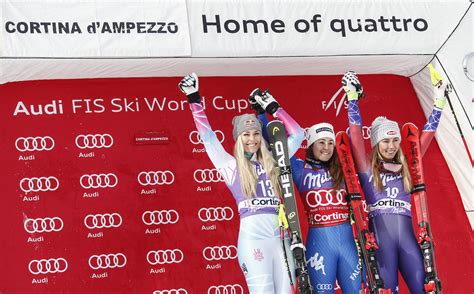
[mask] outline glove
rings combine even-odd
[[[256,88],[250,95],[249,97],[250,107],[256,111],[258,113],[256,114],[261,114],[265,113],[265,109],[256,101],[255,96],[255,95],[259,94],[257,95],[263,96],[263,95],[260,89]]]
[[[183,93],[187,96],[189,104],[190,103],[200,103],[201,99],[198,91],[199,89],[199,83],[197,75],[194,73],[192,73],[187,75],[179,82],[178,86]]]
[[[347,95],[349,101],[354,100],[358,100],[358,99],[363,97],[364,96],[363,91],[362,85],[361,85],[355,72],[351,71],[347,71],[344,75],[341,81],[343,86],[343,88]]]
[[[435,87],[434,91],[435,93],[435,99],[434,106],[441,110],[445,107],[447,99],[447,95],[452,92],[452,85],[448,83],[443,83],[441,80]]]
[[[280,106],[276,100],[274,98],[269,92],[268,90],[262,93],[258,88],[254,90],[253,90],[250,96],[254,98],[257,103],[268,113],[272,115],[277,111]]]

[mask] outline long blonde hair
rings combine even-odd
[[[241,136],[238,136],[234,147],[234,156],[236,159],[237,167],[240,177],[240,185],[246,199],[249,199],[256,195],[258,177],[256,171],[254,164],[250,160],[245,157],[244,148]],[[281,189],[279,179],[279,171],[273,158],[267,146],[265,141],[262,136],[259,150],[257,152],[257,160],[262,164],[268,178],[271,182],[276,197],[280,197],[281,193]]]
[[[372,173],[374,186],[377,191],[383,191],[383,184],[380,175],[380,162],[382,161],[382,157],[378,150],[378,143],[372,150],[371,163],[372,169]],[[401,148],[399,148],[395,156],[395,161],[402,164],[402,169],[401,174],[403,178],[403,183],[405,192],[411,192],[412,188],[412,183],[411,178],[406,159],[403,153]]]

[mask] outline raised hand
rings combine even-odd
[[[349,101],[354,100],[358,100],[358,99],[363,97],[363,88],[359,81],[357,76],[355,72],[353,71],[347,71],[342,78],[341,82],[343,86],[343,88],[347,95]]]
[[[199,90],[199,81],[197,75],[194,73],[192,73],[187,75],[179,82],[178,86],[183,93],[187,96],[189,103],[200,103],[201,101],[198,90]]]
[[[262,93],[258,88],[254,90],[253,90],[250,96],[260,105],[262,109],[265,109],[268,113],[273,115],[278,109],[280,106],[273,96],[272,96],[268,90]]]

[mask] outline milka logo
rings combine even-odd
[[[305,179],[304,177],[303,185],[305,185],[310,188],[316,187],[320,188],[324,184],[332,179],[330,174],[328,170],[323,173],[313,174],[310,173],[306,174]]]
[[[387,174],[382,173],[381,175],[381,179],[384,187],[387,183],[403,178],[401,174],[397,175]],[[373,182],[373,176],[371,176],[369,180],[371,182]]]

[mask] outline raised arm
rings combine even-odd
[[[423,156],[428,148],[431,142],[438,127],[441,117],[442,111],[446,103],[446,97],[450,92],[452,88],[450,84],[444,83],[440,80],[435,86],[434,84],[435,89],[434,94],[434,105],[432,111],[429,116],[427,121],[423,128],[422,134],[420,138],[420,143],[421,155]]]
[[[292,157],[298,150],[302,143],[304,139],[304,131],[294,119],[284,110],[270,93],[268,90],[262,93],[259,89],[255,89],[251,95],[255,100],[265,111],[273,116],[278,119],[282,121],[286,128],[288,135],[288,142],[289,156]]]
[[[186,94],[196,127],[207,153],[212,163],[219,171],[228,185],[232,184],[233,180],[234,171],[236,167],[236,163],[235,158],[226,152],[210,125],[201,102],[201,98],[198,91],[199,85],[198,78],[195,73],[185,76],[178,85],[182,92]]]
[[[354,159],[358,172],[368,172],[370,168],[370,163],[367,156],[363,139],[362,126],[362,120],[358,104],[358,100],[363,94],[362,87],[355,73],[353,72],[348,72],[343,76],[342,81],[343,87],[346,93],[348,101],[348,109],[349,131]]]

